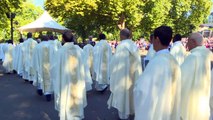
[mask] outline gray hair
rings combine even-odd
[[[195,33],[191,33],[189,38],[195,40],[197,44],[198,45],[203,45],[203,40],[204,40],[202,35],[200,33],[196,32]]]

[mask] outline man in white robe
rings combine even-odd
[[[86,82],[86,90],[88,91],[92,89],[92,85],[91,87],[92,82],[92,78],[91,76],[95,77],[94,76],[94,72],[93,63],[93,46],[91,44],[87,44],[87,45],[83,47],[83,53],[84,51],[83,55],[84,53],[83,57],[84,55],[85,70],[90,72],[85,73],[86,75],[86,79],[87,77]]]
[[[156,52],[154,57],[148,64],[144,72],[143,73],[136,82],[134,89],[134,96],[135,116],[135,120],[180,120],[180,112],[181,80],[181,75],[180,68],[177,62],[173,56],[169,53],[168,47],[170,42],[172,38],[172,30],[170,27],[166,26],[160,26],[154,30],[154,38],[153,45]]]
[[[112,58],[110,66],[111,66],[110,75],[110,89],[111,93],[110,97],[108,101],[108,108],[114,107],[114,108],[118,109],[119,118],[122,119],[126,119],[136,111],[134,111],[133,92],[133,87],[135,83],[138,78],[142,73],[141,56],[140,58],[139,50],[136,45],[131,39],[131,33],[128,29],[125,29],[121,30],[120,35],[121,43],[117,46],[116,51],[113,57]]]
[[[50,44],[50,41],[46,41],[48,40],[48,37],[46,36],[42,36],[42,42],[37,45],[34,49],[33,54],[33,65],[35,68],[35,73],[33,85],[37,86],[37,93],[40,95],[44,94],[46,98],[47,101],[50,101],[51,99],[51,94],[53,94],[53,83],[51,77],[51,65],[50,60],[53,59],[51,55],[49,54],[55,54],[51,48],[50,50],[50,45],[55,45],[54,44]],[[54,46],[51,46],[52,47]]]
[[[84,62],[83,57],[82,49],[78,46],[74,45],[74,38],[72,34],[68,32],[63,33],[63,38],[65,42],[65,43],[59,51],[58,50],[57,57],[57,63],[56,70],[59,70],[55,73],[57,73],[56,78],[56,84],[54,89],[56,100],[55,106],[56,108],[59,112],[60,120],[79,120],[84,118],[84,107],[86,107],[87,103],[86,99],[85,78]]]
[[[107,88],[109,83],[110,75],[110,62],[112,54],[112,51],[110,46],[105,39],[106,39],[106,36],[104,34],[100,34],[99,37],[100,41],[95,45],[94,50],[94,56],[93,63],[95,75],[95,80],[97,81],[95,85],[96,90],[99,91],[104,92]]]
[[[20,57],[20,52],[21,46],[23,42],[23,38],[20,38],[19,40],[19,44],[15,46],[15,48],[13,50],[13,59],[14,57],[13,64],[13,68],[18,74],[18,66],[19,62],[21,55]]]
[[[17,72],[19,76],[22,76],[23,75],[24,67],[24,59],[25,55],[24,57],[24,52],[23,41],[25,40],[21,40],[19,45],[17,46],[19,47],[17,56],[18,56],[17,60],[18,58],[17,67]]]
[[[172,54],[179,64],[180,66],[182,64],[186,56],[186,50],[181,41],[181,39],[182,39],[180,34],[176,34],[173,39],[173,45],[170,50],[171,55]]]
[[[154,36],[152,33],[150,36],[150,46],[148,50],[147,55],[144,57],[143,62],[143,69],[145,69],[145,68],[148,63],[154,56],[156,52],[153,47],[153,42]]]
[[[23,76],[22,76],[25,81],[30,81],[30,83],[33,83],[33,79],[35,72],[34,66],[32,66],[32,56],[34,47],[38,44],[35,40],[32,39],[32,33],[28,33],[27,35],[27,39],[28,40],[24,41],[23,46],[23,53],[22,53],[24,57],[23,58],[24,67],[23,68]]]
[[[3,47],[4,43],[0,43],[0,60],[3,61],[4,57]]]
[[[210,72],[211,66],[211,61],[212,55],[211,51],[203,46],[203,38],[201,34],[199,33],[193,33],[189,36],[187,46],[190,51],[190,54],[186,57],[184,62],[181,66],[182,77],[181,98],[182,99],[181,104],[181,114],[182,120],[208,120],[210,117],[210,106],[209,106],[211,82],[211,70]]]
[[[13,73],[13,53],[14,45],[13,47],[12,42],[13,41],[9,40],[7,46],[5,48],[5,58],[3,62],[3,66],[5,69],[7,74],[8,73]]]

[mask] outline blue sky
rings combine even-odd
[[[33,3],[37,6],[39,6],[43,8],[45,0],[33,0]]]

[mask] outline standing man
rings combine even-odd
[[[33,83],[33,79],[35,72],[34,66],[32,66],[32,59],[33,51],[34,47],[38,44],[35,40],[32,39],[32,33],[29,32],[27,35],[27,39],[28,40],[24,41],[23,46],[23,61],[24,65],[23,70],[23,79],[25,79],[25,81],[30,81],[30,83]]]
[[[181,105],[181,114],[182,120],[208,120],[210,116],[210,108],[209,106],[211,82],[211,70],[210,72],[211,66],[211,61],[212,55],[211,51],[203,46],[203,38],[201,34],[199,33],[193,33],[189,36],[187,46],[191,53],[185,60],[183,64],[181,65],[182,79],[182,85],[181,100],[182,98]]]
[[[119,110],[118,111],[119,117],[121,119],[126,119],[128,118],[130,114],[134,114],[134,110],[133,93],[133,87],[136,81],[141,74],[142,72],[141,62],[141,58],[139,52],[139,50],[136,45],[131,39],[131,33],[128,29],[124,29],[120,31],[120,35],[121,43],[117,46],[116,51],[111,61],[111,65],[110,66],[112,67],[110,73],[110,89],[111,93],[110,97],[108,101],[108,106],[109,108],[114,107]]]
[[[172,30],[170,27],[166,26],[160,26],[154,30],[154,36],[153,45],[154,49],[156,52],[154,57],[148,64],[144,72],[143,73],[136,82],[134,90],[134,96],[135,116],[135,120],[180,120],[180,93],[181,88],[180,84],[181,80],[181,75],[180,68],[177,62],[174,58],[169,52],[168,47],[172,39]]]
[[[101,91],[104,92],[107,88],[109,83],[110,75],[110,62],[112,54],[112,51],[110,46],[107,42],[106,40],[106,36],[104,34],[100,34],[99,36],[99,40],[101,40],[95,45],[94,50],[94,56],[93,63],[95,75],[95,80],[97,81],[95,87],[97,91]]]
[[[84,118],[84,108],[86,107],[87,103],[86,99],[85,78],[85,74],[83,57],[83,53],[82,49],[78,46],[74,44],[74,36],[68,31],[67,31],[62,36],[65,43],[57,53],[56,78],[54,89],[55,95],[55,104],[56,110],[60,111],[59,112],[60,120],[79,120]]]
[[[179,64],[180,65],[183,63],[186,55],[186,50],[181,41],[182,38],[180,34],[176,34],[173,39],[173,45],[170,50],[171,55],[172,54]]]

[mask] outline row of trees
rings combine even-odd
[[[8,13],[12,12],[16,14],[15,18],[14,19],[14,36],[16,42],[20,37],[20,33],[16,29],[33,21],[39,17],[43,12],[43,10],[39,7],[38,7],[33,4],[32,5],[32,0],[0,0],[0,20],[0,43],[2,39],[10,39],[10,19],[7,18],[6,13]]]
[[[64,25],[73,30],[80,36],[85,39],[89,35],[93,35],[98,33],[103,32],[111,34],[117,34],[119,30],[126,27],[132,30],[135,37],[138,37],[142,35],[148,36],[155,28],[161,25],[168,25],[172,27],[175,33],[180,33],[184,35],[188,34],[191,29],[195,29],[206,20],[211,11],[212,1],[210,0],[46,0],[45,4],[45,8],[53,16],[59,20],[64,22]]]

